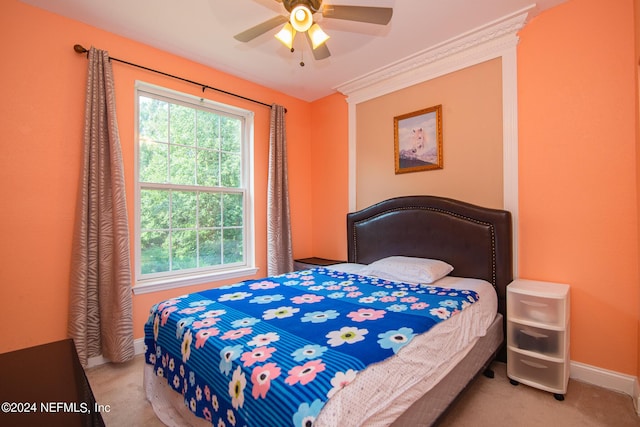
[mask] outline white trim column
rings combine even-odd
[[[518,187],[519,177],[518,134],[518,108],[517,85],[517,64],[516,45],[502,53],[502,78],[503,100],[503,199],[504,209],[511,212],[513,224],[513,270],[514,277],[518,277],[519,244],[519,191]]]

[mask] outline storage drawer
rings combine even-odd
[[[546,355],[552,357],[563,357],[565,352],[564,345],[565,330],[551,330],[520,324],[516,322],[509,321],[507,325],[508,342],[513,346],[519,349],[530,351]]]
[[[517,293],[513,292],[508,304],[508,317],[514,319],[527,320],[547,325],[561,327],[565,326],[564,309],[564,299],[547,298]]]
[[[539,386],[553,392],[563,393],[566,391],[565,370],[565,364],[561,362],[554,362],[528,356],[509,349],[507,354],[508,360],[508,375],[509,377],[530,385]]]

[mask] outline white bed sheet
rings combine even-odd
[[[388,426],[417,400],[428,391],[453,369],[468,353],[479,338],[485,335],[497,312],[497,296],[492,285],[484,280],[447,276],[430,285],[451,288],[475,290],[480,296],[479,300],[461,312],[444,322],[439,323],[426,333],[416,337],[395,356],[384,361],[370,366],[358,373],[354,381],[331,398],[324,407],[314,425],[316,427],[344,425],[355,426]],[[329,267],[337,270],[357,274],[362,265],[356,264],[339,264]]]
[[[497,296],[491,284],[482,280],[447,276],[430,285],[451,288],[475,290],[480,296],[478,301],[446,321],[439,323],[426,333],[417,336],[395,356],[384,361],[370,366],[358,373],[355,380],[336,394],[327,402],[314,423],[314,427],[357,426],[388,426],[454,368],[469,352],[479,338],[485,335],[497,312]],[[145,365],[145,391],[157,415],[169,426],[202,425],[205,420],[196,418],[182,403],[182,397],[166,386],[166,381],[158,381],[149,365]],[[364,265],[346,263],[328,267],[340,271],[357,274]]]

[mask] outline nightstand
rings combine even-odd
[[[516,279],[507,286],[507,374],[513,385],[521,383],[551,392],[557,400],[564,400],[569,378],[569,322],[570,312],[569,285],[520,279]]]
[[[294,268],[296,271],[328,266],[336,264],[345,262],[345,261],[326,259],[324,258],[313,257],[309,258],[305,258],[299,259],[294,260]]]

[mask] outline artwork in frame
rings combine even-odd
[[[396,174],[419,171],[439,169],[443,168],[442,114],[442,104],[428,108],[394,117],[395,169]]]

